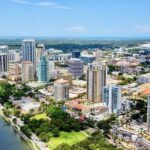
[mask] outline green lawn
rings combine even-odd
[[[49,148],[52,149],[56,148],[58,146],[63,143],[70,145],[72,145],[84,140],[87,138],[83,133],[79,132],[61,132],[59,137],[55,138],[56,137],[51,138],[49,142],[48,143]]]
[[[36,120],[45,119],[49,119],[47,115],[45,114],[47,113],[41,113],[43,114],[38,114],[32,117],[31,119],[38,119]]]

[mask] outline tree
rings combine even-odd
[[[0,103],[4,103],[4,102],[8,101],[9,97],[12,93],[12,87],[9,83],[5,81],[1,81],[0,84]]]
[[[32,134],[30,128],[29,129],[28,125],[25,125],[20,128],[23,133],[28,137],[30,138]]]
[[[44,132],[42,132],[39,136],[40,139],[44,142],[48,142],[50,137],[49,138],[49,134]]]
[[[12,120],[15,125],[17,123],[17,119],[16,118],[12,118],[14,119]]]
[[[58,128],[54,128],[52,131],[54,137],[59,137],[60,134]]]

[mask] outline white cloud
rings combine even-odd
[[[81,32],[85,31],[86,28],[83,26],[71,26],[73,27],[68,27],[67,30],[71,32]]]
[[[144,33],[145,33],[149,34],[150,32],[150,26],[141,25],[137,25],[135,28],[137,32]]]
[[[49,7],[59,9],[64,9],[68,10],[72,8],[69,7],[67,7],[65,6],[54,2],[46,1],[41,1],[43,0],[35,2],[27,0],[11,0],[11,1],[22,4],[37,5],[35,6]]]

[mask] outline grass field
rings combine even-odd
[[[87,138],[83,133],[79,132],[61,132],[59,137],[55,138],[56,137],[51,138],[49,142],[48,143],[49,148],[52,149],[56,148],[58,146],[63,143],[70,145],[73,145],[77,143],[86,139]]]
[[[43,119],[49,119],[47,115],[46,117],[46,113],[41,113],[43,114],[38,114],[32,117],[31,119],[38,119],[36,120]]]

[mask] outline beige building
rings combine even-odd
[[[24,61],[26,62],[22,62],[22,81],[25,82],[26,82],[34,80],[34,71],[33,64],[29,61]]]
[[[20,66],[16,63],[10,63],[9,66],[9,79],[13,81],[16,81],[20,79],[20,75],[21,71]]]
[[[95,62],[96,63],[89,64],[87,70],[87,99],[90,101],[95,103],[96,102],[102,102],[102,97],[103,89],[106,84],[106,79],[107,69],[106,65],[101,63]]]
[[[63,79],[60,79],[54,82],[54,96],[57,101],[67,100],[69,97],[69,82],[68,81]]]

